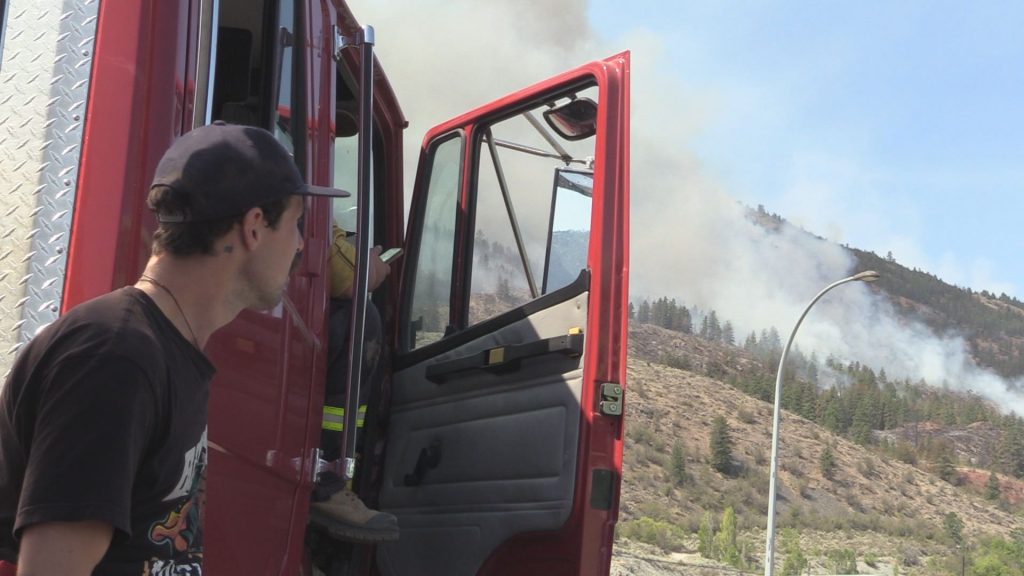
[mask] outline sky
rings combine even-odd
[[[362,23],[376,27],[376,51],[411,124],[405,134],[406,173],[412,176],[422,135],[435,124],[574,66],[628,49],[631,53],[630,298],[669,296],[732,321],[739,337],[771,326],[786,334],[809,300],[824,286],[856,272],[854,259],[836,243],[885,254],[957,285],[1024,298],[1024,236],[1017,221],[1024,215],[1024,28],[1024,3],[917,1],[806,2],[603,0],[351,0],[349,4]],[[974,365],[960,334],[937,334],[896,314],[876,288],[853,282],[822,299],[800,329],[797,347],[885,368],[888,374],[974,390],[1024,415],[1024,397],[1007,391],[1009,383]],[[744,208],[760,206],[831,242],[796,232],[770,233],[749,221]]]
[[[954,284],[1024,297],[1024,238],[1018,222],[1024,214],[1024,63],[1024,4],[1017,2],[692,2],[631,1],[625,11],[621,2],[592,1],[588,14],[599,36],[614,41],[650,33],[661,40],[663,73],[677,77],[682,90],[681,106],[688,100],[704,102],[705,120],[689,141],[694,154],[731,195],[750,205],[760,204],[819,235],[884,255],[890,251],[900,263],[929,271]]]

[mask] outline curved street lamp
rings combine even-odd
[[[782,383],[785,363],[792,343],[802,322],[814,304],[828,292],[837,286],[850,282],[859,281],[872,282],[880,279],[880,273],[873,271],[865,271],[832,283],[817,294],[806,307],[795,325],[783,350],[779,364],[775,387],[770,475],[768,521],[765,554],[765,576],[774,576],[774,568],[775,511],[777,487],[777,472]]]

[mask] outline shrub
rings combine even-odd
[[[671,368],[688,371],[693,371],[693,362],[684,354],[663,353],[660,357],[658,363],[663,364]]]
[[[741,407],[737,414],[738,419],[742,422],[749,424],[754,424],[757,420],[754,414],[749,410]]]
[[[872,552],[868,552],[864,557],[864,561],[866,565],[872,568],[878,568],[878,558],[876,554]]]
[[[683,529],[685,533],[692,534],[699,533],[702,520],[702,514],[695,512],[686,515],[684,517],[679,525]]]
[[[865,457],[858,462],[856,467],[860,475],[866,479],[870,479],[873,478],[876,472],[876,462],[871,458]]]
[[[797,481],[796,488],[800,496],[804,499],[811,499],[810,482],[806,479],[801,479]]]
[[[916,548],[907,548],[903,549],[900,555],[900,564],[906,567],[915,567],[920,565],[921,557],[921,553]]]
[[[857,570],[856,555],[854,551],[849,549],[848,548],[830,550],[827,554],[831,571],[837,574],[858,574]]]
[[[768,458],[765,452],[762,448],[756,446],[752,448],[750,453],[753,461],[757,466],[764,466],[768,462]]]
[[[683,549],[683,542],[685,535],[682,529],[667,522],[646,517],[642,517],[636,520],[619,523],[620,529],[616,531],[624,538],[657,546],[665,552],[679,551]]]
[[[654,432],[648,425],[641,423],[637,423],[631,425],[626,428],[628,438],[632,439],[637,445],[642,445],[647,446],[652,444],[655,436]]]
[[[780,538],[780,548],[786,556],[782,568],[781,572],[783,576],[797,576],[802,573],[808,567],[808,561],[801,548],[797,532],[791,528],[787,528],[782,531]]]

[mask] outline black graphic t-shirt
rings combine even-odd
[[[43,330],[20,354],[0,395],[0,559],[16,561],[18,537],[28,525],[52,521],[98,520],[115,527],[113,542],[94,575],[173,576],[201,574],[202,548],[201,518],[207,450],[207,405],[213,365],[181,334],[146,294],[130,286],[80,305]]]

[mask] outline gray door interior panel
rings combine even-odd
[[[556,530],[566,522],[572,507],[578,448],[583,358],[552,354],[525,359],[516,367],[502,371],[472,370],[439,384],[425,378],[427,365],[472,355],[500,346],[523,344],[564,335],[587,324],[587,293],[580,294],[395,374],[384,483],[380,496],[381,508],[398,515],[401,532],[399,541],[378,546],[378,562],[384,575],[472,576],[501,543],[519,533]]]

